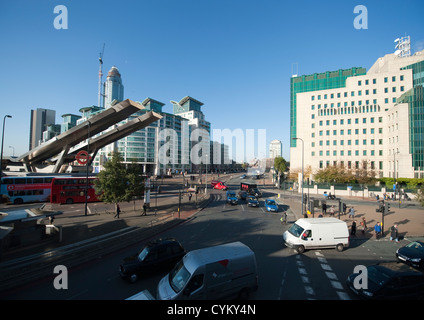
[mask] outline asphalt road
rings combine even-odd
[[[351,241],[351,247],[341,252],[332,249],[307,251],[300,255],[285,247],[282,240],[282,234],[289,226],[280,225],[280,213],[267,213],[264,206],[264,199],[272,194],[265,194],[260,200],[260,208],[248,207],[243,200],[237,205],[225,204],[225,191],[209,190],[212,194],[213,200],[208,207],[186,222],[159,235],[160,238],[172,237],[177,238],[188,251],[234,241],[241,241],[250,247],[256,254],[259,276],[259,289],[249,297],[254,300],[303,300],[307,299],[330,300],[357,299],[346,287],[345,281],[356,265],[362,264],[366,265],[381,261],[394,260],[394,252],[399,245],[387,241]],[[118,268],[122,260],[140,249],[144,243],[140,243],[115,253],[100,257],[93,257],[92,261],[74,269],[68,270],[68,289],[56,290],[53,285],[53,279],[45,280],[19,289],[9,294],[7,299],[90,300],[123,300],[147,288],[156,297],[156,288],[159,281],[165,274],[159,274],[140,279],[135,284],[130,284],[119,277]],[[229,182],[233,190],[239,186],[240,180],[234,179]],[[290,213],[288,217],[289,222],[296,220]],[[279,199],[281,208],[285,208],[283,200]]]

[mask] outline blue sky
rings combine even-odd
[[[62,122],[61,115],[67,113],[79,114],[79,108],[97,104],[98,76],[98,57],[105,42],[104,75],[114,65],[118,67],[123,79],[125,98],[140,101],[150,97],[166,104],[163,111],[172,112],[171,100],[178,100],[188,95],[203,102],[203,112],[214,129],[266,129],[267,143],[274,139],[283,141],[283,156],[289,160],[290,79],[293,64],[297,63],[299,75],[355,67],[364,67],[368,70],[378,57],[394,52],[394,38],[411,35],[413,53],[424,48],[423,0],[385,1],[343,0],[331,1],[302,0],[296,1],[274,0],[88,0],[1,0],[0,5],[0,56],[2,75],[0,79],[0,117],[9,114],[14,118],[6,120],[4,155],[11,155],[14,147],[16,156],[28,151],[30,109],[43,108],[56,110],[57,124]],[[68,30],[56,30],[52,22],[57,15],[53,11],[56,5],[65,5],[68,10]],[[365,5],[368,11],[368,29],[357,30],[352,23],[357,15],[352,12],[357,5]]]

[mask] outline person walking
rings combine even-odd
[[[326,213],[327,207],[326,203],[323,203],[322,206],[322,212],[324,216]]]
[[[360,224],[361,224],[361,229],[362,235],[364,235],[367,228],[365,217],[362,217],[362,220]]]
[[[286,223],[287,225],[287,215],[286,211],[284,211],[281,218],[280,219],[281,223],[285,225]]]
[[[355,219],[352,223],[351,228],[351,234],[352,236],[356,236],[356,221]]]
[[[349,213],[349,217],[355,218],[354,217],[355,211],[353,207],[353,205],[350,209]]]
[[[119,216],[121,209],[120,211],[120,207],[118,203],[116,205],[116,213],[114,217],[115,219],[117,217],[119,220]]]
[[[390,241],[394,242],[392,241],[395,240],[397,244],[398,242],[398,228],[397,224],[394,224],[391,228],[391,232]]]
[[[143,214],[141,214],[146,216],[147,214],[147,205],[145,202],[143,205]]]
[[[381,227],[380,222],[377,222],[375,226],[374,225],[374,230],[376,235],[376,239],[380,239],[379,238],[381,234]]]
[[[334,217],[335,209],[334,210],[334,206],[333,204],[330,208],[329,212],[331,217]]]

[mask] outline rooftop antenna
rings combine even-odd
[[[411,56],[411,49],[410,36],[406,36],[404,37],[398,38],[393,41],[396,43],[395,50],[396,48],[396,50],[394,54],[397,56],[402,58]]]
[[[103,45],[102,51],[99,55],[99,75],[98,92],[98,107],[101,107],[101,98],[102,94],[101,92],[102,82],[102,78],[103,74],[102,73],[103,57],[105,45],[105,42]]]

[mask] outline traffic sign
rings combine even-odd
[[[87,163],[90,158],[91,158],[88,153],[88,152],[84,150],[80,150],[75,157],[78,163],[82,165],[88,164]]]

